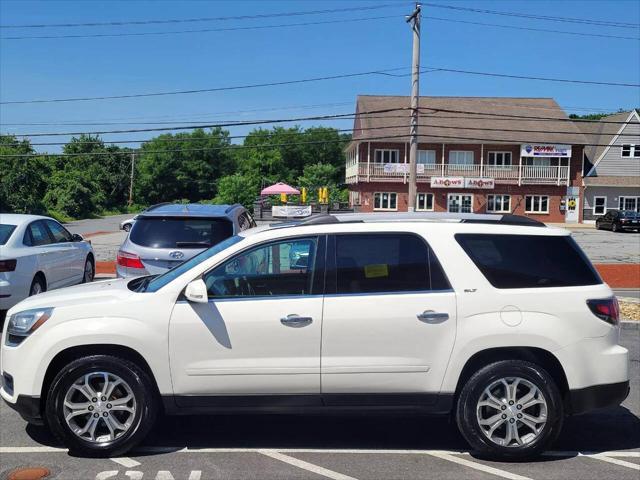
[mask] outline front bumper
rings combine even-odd
[[[595,409],[620,405],[627,397],[630,391],[630,385],[629,381],[616,383],[592,386],[577,390],[570,391],[569,396],[569,412],[572,414],[580,414]]]
[[[8,406],[19,413],[20,416],[26,421],[31,424],[39,425],[43,425],[44,423],[41,412],[41,406],[40,397],[34,397],[22,395],[18,395],[15,403],[10,402],[3,393],[2,396]]]

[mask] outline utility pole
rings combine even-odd
[[[130,207],[133,203],[133,184],[134,180],[135,162],[135,153],[131,153],[131,167],[130,178],[129,197],[128,204]]]
[[[408,211],[413,212],[415,211],[417,196],[417,166],[418,144],[419,96],[419,79],[420,57],[420,34],[421,12],[421,5],[417,2],[415,10],[407,19],[407,23],[411,23],[413,34],[412,75],[411,80],[412,84],[411,97],[411,116],[410,139],[409,164]]]

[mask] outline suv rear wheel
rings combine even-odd
[[[460,394],[457,406],[457,424],[463,436],[477,453],[485,457],[516,460],[530,458],[549,448],[559,435],[563,421],[563,406],[559,391],[552,377],[541,367],[533,363],[517,360],[508,360],[493,363],[484,367],[473,375],[465,385]]]
[[[53,381],[46,400],[46,420],[54,434],[75,454],[94,456],[117,456],[132,448],[144,438],[153,425],[157,412],[157,405],[152,382],[146,372],[133,363],[124,359],[106,355],[96,355],[76,360],[62,368]]]

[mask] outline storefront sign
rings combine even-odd
[[[286,205],[282,206],[272,206],[272,217],[303,217],[310,216],[312,212],[311,210],[311,206],[303,206]]]
[[[495,180],[492,178],[465,178],[465,188],[488,189],[495,189]]]
[[[570,158],[572,153],[570,145],[546,144],[523,144],[521,147],[521,156],[526,157],[553,157]]]
[[[465,183],[464,177],[431,177],[431,188],[463,188]]]

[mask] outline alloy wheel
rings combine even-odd
[[[38,281],[36,281],[32,284],[30,292],[30,296],[36,295],[41,293],[44,291],[42,286],[40,282]]]
[[[84,274],[84,282],[87,283],[93,281],[94,274],[93,263],[89,260],[88,259],[85,263]]]
[[[64,398],[63,409],[63,415],[69,429],[78,437],[87,442],[100,444],[113,441],[125,434],[132,426],[135,416],[137,407],[135,397],[131,388],[123,379],[109,372],[93,372],[84,375],[77,379],[69,388]]]
[[[547,403],[540,389],[528,380],[518,377],[505,377],[493,382],[483,391],[477,404],[476,413],[478,423],[485,436],[494,444],[504,447],[520,447],[530,444],[540,436],[547,422]]]

